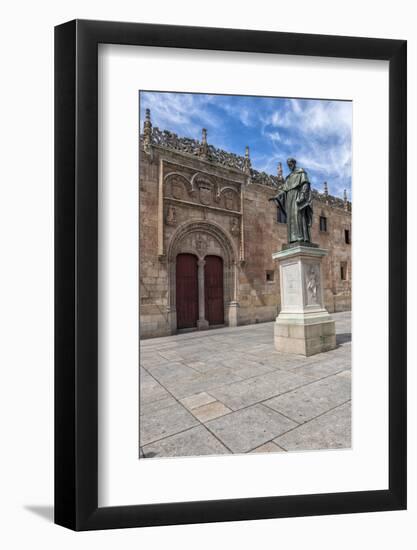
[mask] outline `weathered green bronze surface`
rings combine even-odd
[[[296,168],[296,159],[290,158],[287,161],[290,172],[285,179],[283,186],[277,195],[268,200],[273,200],[277,206],[283,211],[287,218],[288,244],[296,243],[298,244],[307,243],[311,243],[311,230],[313,215],[311,185],[306,171],[302,168]]]

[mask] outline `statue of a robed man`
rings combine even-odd
[[[311,186],[306,171],[302,168],[296,168],[296,159],[290,158],[287,161],[290,172],[285,179],[283,186],[277,195],[268,199],[274,201],[277,207],[281,208],[287,219],[288,243],[311,243],[311,230],[313,215]]]

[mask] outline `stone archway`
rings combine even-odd
[[[175,333],[177,329],[176,294],[176,261],[178,254],[193,254],[197,256],[198,262],[199,316],[197,324],[197,328],[201,329],[208,328],[205,309],[205,293],[204,272],[206,256],[217,256],[222,259],[223,269],[224,323],[229,326],[237,326],[237,314],[238,304],[236,300],[237,295],[238,255],[233,242],[221,227],[215,223],[206,221],[190,221],[179,226],[168,244],[167,257],[167,264],[169,279],[169,294],[168,299],[170,318],[171,334]]]

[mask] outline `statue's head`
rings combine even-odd
[[[287,160],[287,164],[290,170],[293,171],[295,169],[296,165],[296,159],[292,158],[288,158]]]

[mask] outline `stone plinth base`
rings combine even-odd
[[[336,344],[335,322],[324,307],[323,298],[321,263],[323,257],[327,255],[327,250],[314,247],[300,245],[287,248],[272,255],[279,262],[281,290],[281,310],[276,320],[274,334],[274,342],[276,350],[280,352],[309,356],[334,349]]]
[[[277,318],[274,329],[274,342],[276,350],[284,353],[299,354],[297,355],[309,356],[334,349],[336,345],[335,322],[329,316],[329,320],[316,323],[306,324],[301,324],[285,321]]]

